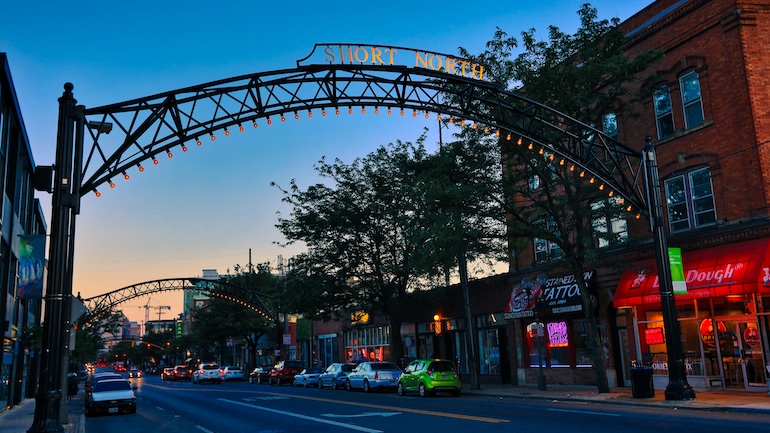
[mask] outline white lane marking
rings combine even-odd
[[[548,411],[563,412],[573,413],[586,414],[598,415],[605,416],[613,416],[618,417],[622,415],[620,414],[601,412],[596,412],[577,410],[558,409],[554,409],[550,408],[552,409],[547,409]]]
[[[263,407],[236,401],[220,398],[217,400],[265,411],[289,416],[311,421],[337,426],[369,433],[384,433],[381,431],[367,428],[324,419],[317,418],[299,414]]]
[[[333,418],[352,418],[363,417],[376,416],[387,417],[400,414],[400,412],[366,412],[366,413],[346,415],[340,414],[335,414],[329,413],[325,414],[321,414],[321,416]]]
[[[165,408],[159,406],[155,406],[158,410],[163,411],[165,411]]]
[[[213,431],[207,429],[201,426],[197,425],[196,424],[196,428],[197,428],[205,433],[213,433]]]

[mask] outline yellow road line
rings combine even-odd
[[[432,411],[408,408],[370,404],[366,403],[351,402],[313,397],[309,397],[290,394],[286,394],[265,392],[243,391],[244,392],[289,397],[330,403],[343,404],[371,408],[382,409],[419,414],[423,415],[443,417],[490,423],[507,423],[511,420],[484,417]]]

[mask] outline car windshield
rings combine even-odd
[[[454,371],[454,366],[451,362],[447,361],[439,361],[435,362],[432,362],[428,368],[434,371]]]
[[[201,369],[206,370],[217,370],[218,368],[218,366],[214,365],[206,365]]]
[[[394,364],[390,363],[372,363],[371,365],[371,369],[374,370],[399,370],[401,369]]]
[[[131,390],[129,382],[124,380],[118,381],[102,381],[94,385],[94,392],[119,391],[127,390]]]

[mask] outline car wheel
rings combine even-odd
[[[318,389],[323,389],[323,385],[321,380],[319,377],[317,385]]]
[[[428,392],[425,386],[425,384],[421,383],[420,383],[418,387],[418,393],[420,397],[427,397],[429,393]]]
[[[398,382],[397,387],[397,393],[399,396],[403,396],[406,395],[406,392],[402,383],[400,382]]]
[[[367,379],[364,379],[363,386],[363,390],[365,393],[369,393],[371,391],[369,383]]]
[[[337,390],[339,388],[337,382],[335,381],[337,380],[333,378],[331,383],[331,387],[333,390]]]
[[[307,383],[307,379],[305,379],[307,378],[303,379],[303,384],[302,382],[303,387],[307,388],[308,384]]]
[[[256,382],[258,385],[261,384],[262,384],[262,380],[261,377],[257,377]]]
[[[345,387],[347,391],[352,391],[352,387],[349,378],[345,383]]]

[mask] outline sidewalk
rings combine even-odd
[[[665,401],[665,390],[656,390],[653,398],[633,398],[631,388],[613,388],[610,393],[598,393],[596,387],[576,386],[548,385],[545,391],[539,391],[535,385],[529,386],[494,385],[488,384],[482,385],[480,390],[470,390],[465,383],[463,389],[463,394],[505,398],[563,400],[571,400],[598,403],[610,404],[644,406],[657,406],[661,407],[700,410],[712,410],[735,412],[750,412],[770,414],[770,395],[766,392],[724,391],[704,392],[695,392],[695,400],[685,401]]]
[[[4,433],[26,433],[32,426],[34,420],[35,408],[35,399],[25,399],[19,404],[11,408],[0,413],[0,430]],[[85,433],[85,418],[83,408],[83,391],[82,386],[77,395],[64,405],[61,410],[68,410],[68,422],[63,424],[64,432],[69,433]]]

